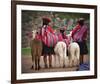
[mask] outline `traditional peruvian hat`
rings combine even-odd
[[[84,22],[85,19],[84,18],[80,18],[79,17],[78,22]]]
[[[83,18],[79,18],[77,22],[80,24],[84,24],[85,19]]]
[[[44,20],[42,21],[51,22],[51,19],[47,17],[43,17],[42,19]]]

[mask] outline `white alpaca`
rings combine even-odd
[[[56,67],[66,67],[67,66],[67,62],[66,61],[68,61],[68,57],[66,56],[66,49],[67,49],[66,44],[64,42],[59,42],[56,45],[54,49],[56,55],[55,55],[55,65],[56,65]],[[57,60],[58,60],[58,61]],[[57,62],[58,62],[58,63]]]
[[[69,47],[68,45],[69,58],[70,61],[69,64],[70,67],[74,66],[78,66],[79,64],[80,54],[80,50],[79,46],[76,42],[72,42],[73,43],[70,43]]]

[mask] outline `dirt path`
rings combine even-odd
[[[45,69],[47,68],[42,68],[39,70],[38,71],[31,69],[32,64],[31,57],[32,56],[22,56],[22,73],[32,73],[45,72],[56,72],[69,71],[74,71],[78,68],[77,67],[67,68],[49,68]]]

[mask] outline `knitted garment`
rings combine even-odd
[[[63,38],[62,34],[60,33],[55,34],[50,26],[45,26],[44,28],[44,25],[41,29],[41,34],[37,34],[35,38],[42,41],[43,43],[49,47],[53,47],[58,43],[56,42],[62,41],[66,43],[66,45],[69,45],[70,42],[68,38],[66,37],[67,38]]]
[[[76,29],[73,29],[72,34],[73,40],[76,41],[80,42],[81,41],[85,40],[87,36],[87,33],[88,29],[86,25],[83,25],[82,27],[78,25],[74,28]]]

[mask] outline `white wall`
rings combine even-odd
[[[10,34],[11,36],[11,12],[10,8],[11,8],[10,0],[0,0],[0,84],[10,84],[10,80],[11,68],[10,70],[11,66],[11,44],[10,42],[11,38]],[[98,5],[98,36],[100,35],[99,30],[100,32],[100,10],[99,12],[100,8],[100,1],[98,0],[32,0],[35,1],[44,1],[53,2],[64,3],[85,4]],[[67,84],[65,83],[69,84],[71,83],[72,84],[88,84],[86,83],[91,84],[98,84],[100,80],[100,72],[98,72],[98,79],[94,79],[82,80],[64,81],[52,82],[33,83],[36,84],[52,84],[50,83],[55,84]],[[98,64],[100,64],[100,60],[99,61],[100,57],[100,53],[98,51]],[[98,49],[99,51],[100,49],[100,44],[97,45],[99,46]],[[100,71],[100,65],[98,67],[98,71]],[[99,37],[98,38],[98,43],[100,43],[100,41]]]

